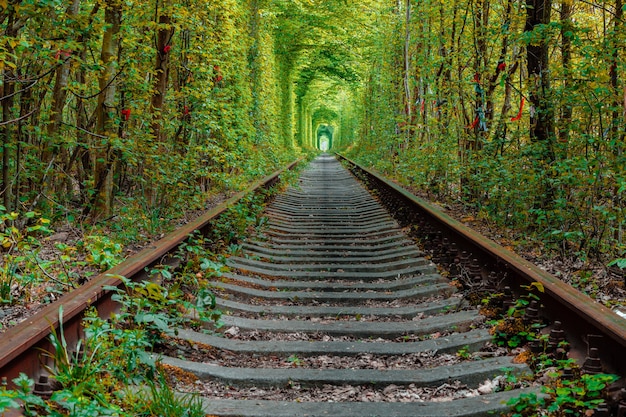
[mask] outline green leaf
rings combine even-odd
[[[197,297],[196,306],[198,310],[213,309],[216,307],[216,298],[214,294],[209,290],[203,287],[198,293]]]
[[[610,262],[607,266],[616,266],[621,269],[626,269],[626,258],[619,258]]]
[[[0,412],[4,412],[10,409],[20,409],[20,404],[15,401],[14,398],[16,396],[14,391],[10,391],[0,390]]]

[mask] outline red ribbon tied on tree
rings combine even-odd
[[[218,65],[214,65],[213,69],[215,74],[213,79],[214,83],[216,83],[220,82],[223,78],[220,67]]]
[[[479,116],[476,116],[476,117],[472,124],[466,127],[469,129],[473,129],[478,125],[479,121]]]
[[[163,53],[165,54],[169,53],[172,48],[171,45],[166,45],[163,49]]]
[[[519,112],[518,113],[515,117],[511,118],[511,121],[517,121],[521,119],[524,106],[525,102],[525,97],[522,97],[520,104]]]
[[[62,57],[65,58],[69,58],[72,54],[72,50],[68,49],[64,49],[60,50],[57,50],[55,56],[56,61]]]
[[[131,114],[131,110],[129,109],[123,109],[121,112],[122,116],[125,121],[128,121],[129,119]]]

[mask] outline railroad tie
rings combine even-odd
[[[480,351],[491,338],[478,311],[465,303],[455,287],[439,274],[437,268],[360,183],[331,155],[322,155],[314,160],[302,173],[297,184],[275,198],[266,210],[267,228],[243,243],[241,254],[228,258],[229,270],[215,286],[219,308],[230,314],[223,316],[222,336],[181,329],[178,337],[188,340],[196,350],[211,349],[202,364],[179,358],[164,358],[163,362],[194,374],[197,380],[192,387],[201,394],[207,414],[223,416],[486,416],[506,410],[506,400],[526,391],[520,390],[497,391],[486,388],[485,381],[491,381],[506,368],[512,373],[528,372],[526,365],[514,364],[508,356],[487,357],[479,360],[471,353]],[[228,364],[222,358],[230,356],[249,359]]]

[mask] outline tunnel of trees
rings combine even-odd
[[[523,230],[547,248],[585,258],[602,254],[607,260],[623,257],[626,189],[624,47],[626,43],[622,0],[603,1],[541,0],[358,0],[226,0],[218,1],[154,0],[48,0],[40,1],[0,0],[1,156],[0,196],[3,212],[38,212],[56,221],[98,223],[124,215],[136,219],[172,216],[183,208],[201,208],[208,195],[237,189],[301,154],[325,147],[345,154],[441,201],[460,201],[480,217],[499,226]]]
[[[334,127],[324,124],[323,124],[318,127],[317,132],[317,141],[316,148],[325,151],[332,149],[333,141],[333,137]]]

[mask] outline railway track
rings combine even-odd
[[[228,351],[202,364],[179,358],[165,358],[163,362],[194,374],[201,380],[194,385],[206,397],[206,409],[209,414],[224,416],[295,416],[404,415],[408,416],[481,415],[503,410],[507,399],[520,394],[519,390],[480,395],[478,389],[484,382],[504,373],[503,368],[514,374],[528,372],[527,366],[513,363],[510,356],[493,356],[477,362],[471,353],[481,350],[492,338],[482,324],[484,320],[475,308],[466,305],[454,286],[437,272],[437,268],[402,230],[383,207],[330,155],[315,160],[302,174],[299,185],[276,198],[265,212],[269,219],[268,229],[246,242],[241,255],[228,258],[231,271],[224,276],[226,282],[216,286],[221,307],[233,314],[224,318],[227,338],[185,331],[179,335],[195,343]],[[320,389],[328,395],[344,392],[345,402],[318,401]],[[251,399],[224,399],[225,385],[238,396]],[[253,355],[246,367],[246,361],[232,361],[226,356]],[[266,400],[282,390],[288,401]],[[455,399],[447,402],[421,401],[438,390],[434,400]],[[457,356],[463,350],[467,356],[464,361]]]
[[[275,198],[265,211],[268,227],[242,244],[240,254],[228,258],[229,270],[214,285],[218,306],[230,314],[223,316],[223,328],[212,334],[180,328],[175,345],[161,349],[162,364],[178,370],[172,377],[178,389],[200,393],[206,414],[224,416],[484,416],[507,411],[506,400],[539,389],[506,387],[505,382],[531,372],[526,364],[516,363],[506,350],[493,347],[485,318],[440,271],[433,260],[469,274],[472,279],[502,283],[506,278],[509,285],[540,283],[545,292],[541,294],[542,316],[561,319],[572,347],[570,355],[582,361],[601,344],[605,369],[623,374],[624,360],[618,353],[625,346],[626,328],[622,319],[544,273],[455,223],[427,204],[416,210],[412,196],[347,160],[352,170],[378,192],[378,202],[333,156],[322,155],[303,171],[298,185]],[[160,256],[131,261],[119,267],[130,278],[164,255],[183,239],[180,231],[177,238],[167,238],[167,248],[155,245]],[[5,352],[23,360],[31,352],[26,346],[18,353],[6,347],[6,338],[0,344],[0,375],[12,375],[26,365],[11,360]],[[66,305],[87,305],[107,296],[97,286],[81,292],[91,297],[88,302],[65,299]],[[425,248],[421,249],[408,234],[415,230],[403,226],[416,223]],[[30,356],[29,375],[36,376],[41,372]],[[45,331],[39,330],[38,341],[28,342],[33,346],[44,345]],[[25,331],[11,329],[12,341]],[[264,182],[273,184],[279,173]],[[383,205],[397,216],[394,220]]]

